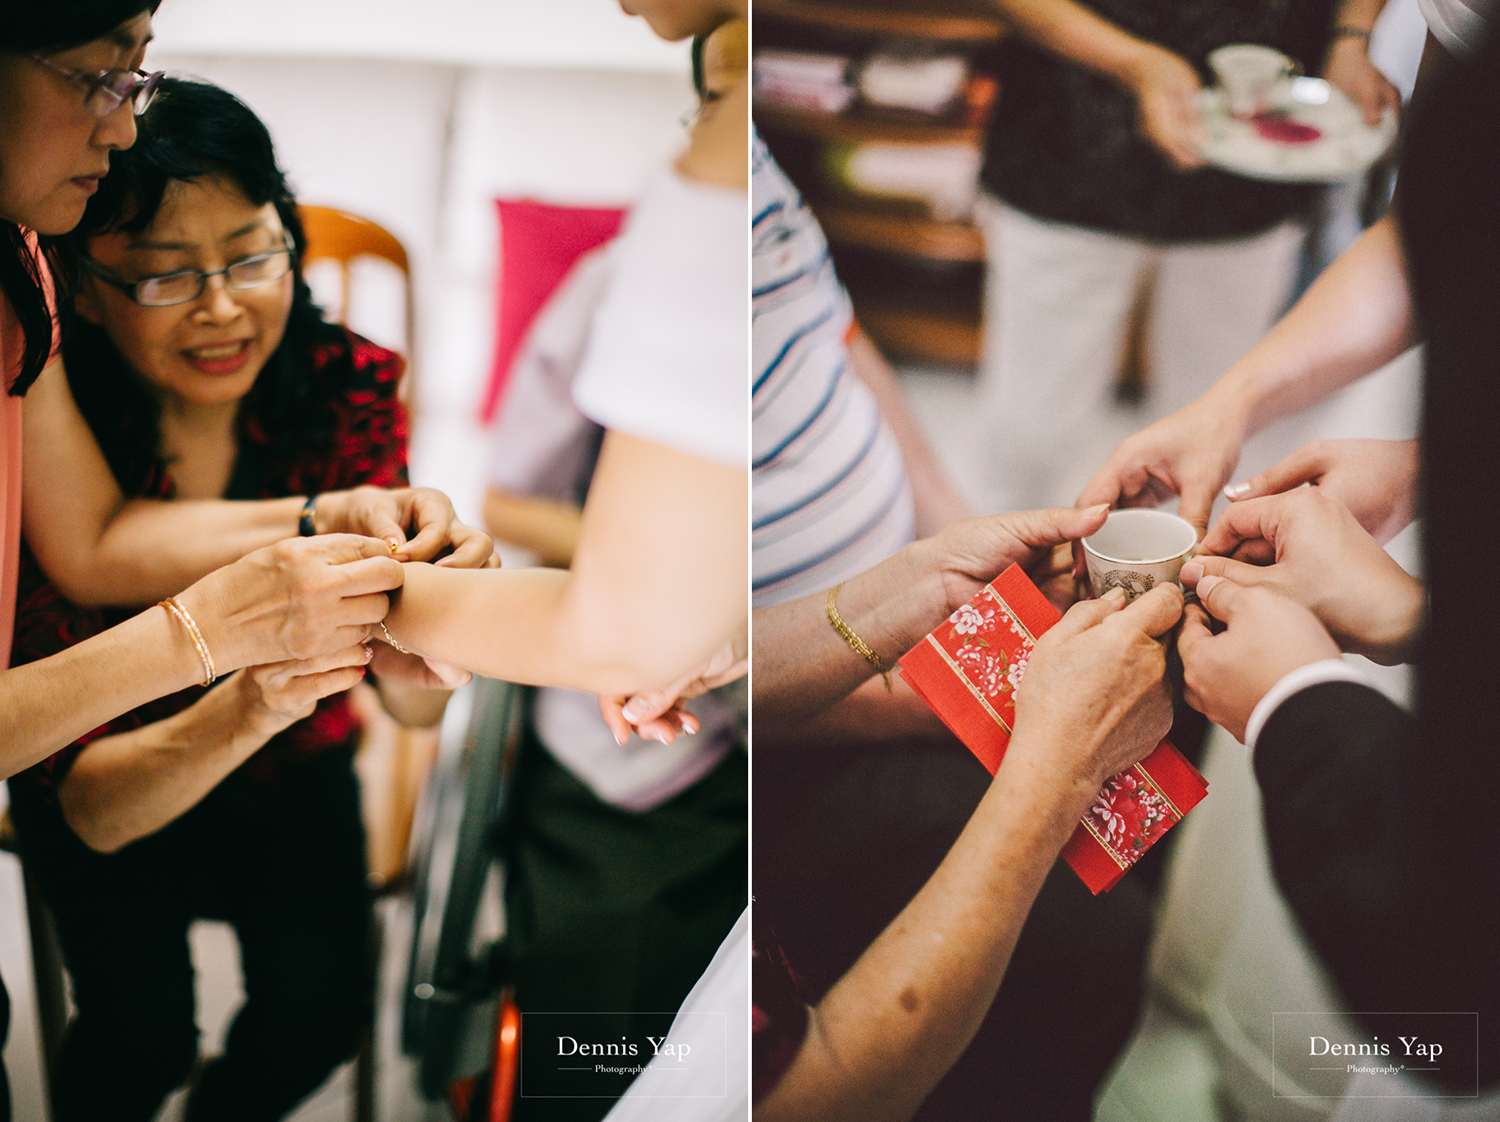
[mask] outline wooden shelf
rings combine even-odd
[[[755,0],[756,18],[770,17],[845,31],[951,42],[988,43],[1004,35],[1005,25],[984,0],[833,0]]]
[[[970,316],[894,305],[882,301],[856,301],[855,310],[859,324],[883,352],[893,357],[913,358],[961,367],[977,367],[981,355],[983,335],[981,323]]]
[[[967,223],[947,223],[905,214],[872,211],[835,203],[813,203],[813,209],[830,243],[856,246],[864,249],[905,254],[912,257],[945,262],[984,262],[986,248],[979,228]]]
[[[921,119],[913,115],[882,114],[864,110],[835,114],[757,103],[753,114],[760,131],[776,131],[809,138],[840,141],[882,141],[924,143],[965,143],[977,146],[983,142],[983,131],[981,126],[953,123],[954,114],[946,118]]]
[[[982,346],[982,286],[986,251],[980,230],[965,222],[938,222],[929,217],[924,206],[857,198],[828,181],[824,156],[830,143],[882,141],[913,144],[960,143],[983,149],[984,129],[996,90],[995,77],[981,68],[971,80],[963,103],[939,118],[857,104],[841,115],[763,104],[755,106],[756,124],[787,172],[800,184],[830,243],[840,276],[851,296],[858,322],[884,352],[895,357],[972,368],[978,365]],[[988,0],[755,0],[757,45],[790,46],[859,56],[873,40],[904,39],[957,46],[973,62],[1008,30]]]

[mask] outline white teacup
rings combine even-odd
[[[1101,596],[1111,588],[1122,587],[1131,600],[1161,583],[1179,583],[1179,570],[1197,543],[1197,531],[1192,524],[1174,514],[1148,509],[1126,509],[1111,512],[1102,528],[1083,542],[1091,583],[1096,596]]]
[[[1231,44],[1216,49],[1207,55],[1207,61],[1227,95],[1229,112],[1237,116],[1249,116],[1269,108],[1276,85],[1295,70],[1294,60],[1271,47],[1253,44]]]

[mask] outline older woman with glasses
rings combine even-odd
[[[187,926],[205,894],[226,911],[240,938],[247,1000],[230,1030],[224,1054],[199,1071],[186,1117],[279,1119],[352,1053],[369,1010],[364,837],[352,757],[358,725],[343,691],[372,671],[388,709],[409,723],[429,723],[439,715],[448,679],[384,644],[355,643],[320,658],[240,670],[206,693],[181,692],[106,723],[11,781],[13,812],[30,868],[50,906],[75,988],[77,1011],[59,1055],[53,1107],[58,1119],[147,1119],[193,1069],[198,1050]],[[136,97],[158,96],[139,121],[140,138],[91,198],[74,242],[85,270],[75,300],[79,319],[63,350],[74,397],[124,495],[161,501],[264,500],[405,482],[405,416],[396,395],[400,358],[324,321],[297,267],[301,228],[268,134],[251,110],[216,86],[152,77]],[[23,553],[14,650],[18,661],[46,658],[137,610],[104,610],[69,602],[28,551]]]
[[[483,564],[490,556],[489,538],[456,522],[447,498],[431,490],[345,490],[317,495],[312,518],[303,518],[310,494],[263,502],[126,503],[71,397],[57,350],[58,287],[65,318],[70,274],[51,239],[72,230],[106,177],[112,156],[136,138],[136,115],[148,106],[162,76],[141,70],[157,0],[57,0],[53,3],[8,6],[0,20],[0,359],[4,385],[0,398],[0,775],[30,765],[107,719],[162,694],[240,667],[357,648],[387,609],[386,591],[401,585],[401,570],[389,557],[431,559],[451,543],[457,549],[442,564]],[[120,604],[173,600],[43,663],[7,670],[24,508],[25,539],[44,569],[72,599],[82,602]],[[299,529],[330,535],[299,542]]]

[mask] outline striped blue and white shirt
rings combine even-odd
[[[757,608],[820,592],[874,566],[914,540],[913,499],[898,445],[868,388],[853,374],[847,347],[854,330],[852,304],[836,276],[822,229],[757,134],[752,157],[752,491],[753,600]]]

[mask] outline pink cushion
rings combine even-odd
[[[592,208],[557,206],[526,200],[496,200],[499,216],[499,284],[495,351],[490,378],[481,410],[483,420],[491,419],[507,384],[511,362],[533,319],[580,255],[616,236],[625,214],[624,208]]]

